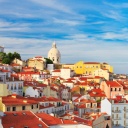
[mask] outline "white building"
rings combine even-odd
[[[116,96],[118,97],[108,100],[109,99],[105,99],[101,101],[101,112],[105,112],[111,116],[112,122],[112,128],[127,128],[128,126],[128,101],[124,98],[121,97],[123,96]]]
[[[65,86],[70,88],[70,89],[74,87],[74,82],[70,81],[67,81],[63,82],[63,86],[64,84]]]
[[[19,80],[15,80],[14,78],[11,80],[6,81],[7,87],[7,88],[10,92],[15,93],[18,95],[21,95],[22,97],[23,93],[23,81]]]
[[[55,42],[53,42],[52,47],[49,51],[48,54],[48,58],[52,60],[54,62],[52,63],[59,64],[61,61],[61,55],[59,50],[58,50]]]
[[[25,96],[36,97],[42,97],[44,95],[42,90],[44,89],[40,88],[34,87],[29,86],[25,91]]]
[[[63,88],[62,92],[61,93],[61,98],[67,100],[71,99],[70,98],[70,93],[68,88]]]
[[[61,77],[65,79],[67,79],[71,77],[71,69],[69,68],[63,68],[59,70],[61,71],[60,76]]]
[[[0,52],[4,52],[4,47],[0,46]]]

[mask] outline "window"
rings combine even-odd
[[[22,106],[22,110],[25,110],[25,106]]]
[[[12,111],[16,111],[16,107],[12,107]]]
[[[112,87],[111,90],[112,91],[113,91]]]
[[[121,91],[121,88],[119,88],[119,91]]]
[[[7,107],[7,111],[10,111],[10,107]]]
[[[24,126],[24,128],[30,128],[28,126]]]
[[[32,104],[31,109],[33,109],[33,105]]]
[[[59,58],[57,58],[57,62],[59,62]]]
[[[14,90],[16,90],[16,84],[14,87]]]
[[[13,90],[13,85],[11,85],[11,90]]]
[[[37,107],[38,109],[38,105],[37,103]]]
[[[115,92],[117,90],[115,87]]]

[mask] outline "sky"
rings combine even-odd
[[[5,46],[5,52],[16,52],[20,53],[23,60],[36,56],[40,56],[47,57],[48,52],[52,45],[53,41],[56,41],[57,47],[61,53],[61,63],[75,63],[81,60],[87,62],[105,62],[111,64],[114,68],[114,73],[121,73],[128,74],[128,0],[0,0],[0,46]]]

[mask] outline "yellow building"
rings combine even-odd
[[[46,61],[43,57],[37,56],[38,57],[31,58],[28,60],[27,64],[30,68],[31,67],[35,68],[39,70],[44,70],[46,67]]]
[[[15,94],[12,94],[12,95],[1,97],[0,98],[0,111],[6,112],[13,111],[22,111],[27,110],[31,111],[35,113],[39,110],[39,103],[37,101],[27,98],[22,97]]]
[[[69,69],[74,70],[74,64],[64,64],[63,63],[62,68],[71,68]]]
[[[106,63],[102,63],[101,66],[102,69],[106,69],[110,72],[113,73],[113,67],[110,65]]]
[[[7,85],[5,84],[0,84],[0,96],[6,96],[10,94],[12,93],[10,92],[9,91],[7,88]]]
[[[82,75],[83,74],[88,75],[92,75],[92,74],[95,70],[105,68],[103,69],[107,69],[110,71],[108,72],[113,72],[113,67],[110,65],[106,63],[102,63],[104,64],[97,62],[86,62],[80,61],[74,64],[74,70],[76,74],[81,74]]]

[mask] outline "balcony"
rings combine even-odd
[[[113,124],[113,126],[120,126],[120,124]]]
[[[124,109],[124,112],[128,112],[128,109]]]
[[[114,117],[113,120],[121,120],[121,117]]]
[[[112,110],[113,113],[121,113],[121,110]]]
[[[126,119],[128,119],[128,116],[123,117]]]
[[[128,123],[126,123],[125,126],[128,126]]]

